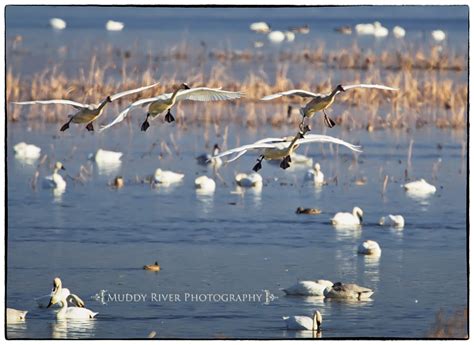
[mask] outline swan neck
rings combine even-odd
[[[97,110],[101,111],[105,106],[108,102],[108,101],[107,97],[104,101],[102,101],[97,109]]]
[[[173,93],[171,97],[171,102],[174,103],[176,99],[178,93],[181,89],[181,87],[178,87]]]
[[[338,92],[338,88],[337,87],[331,92],[330,97],[330,98],[334,98]]]

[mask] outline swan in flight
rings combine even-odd
[[[334,225],[341,225],[345,226],[358,225],[362,224],[363,218],[363,210],[358,207],[354,207],[352,213],[344,212],[337,212],[333,218],[331,218],[331,223]]]
[[[374,293],[371,289],[354,284],[344,284],[340,282],[336,282],[332,287],[325,290],[324,294],[326,298],[341,299],[352,299],[363,300],[368,298]]]
[[[321,326],[322,321],[322,317],[319,311],[316,311],[313,315],[313,317],[301,316],[282,316],[286,323],[287,329],[292,330],[302,330],[319,331]]]
[[[57,172],[60,170],[66,170],[61,162],[56,162],[53,170],[53,174],[45,177],[43,180],[43,188],[48,189],[53,189],[63,191],[66,189],[66,182],[62,176]]]
[[[296,89],[269,95],[262,98],[265,101],[272,100],[284,96],[297,96],[311,98],[313,99],[299,110],[303,118],[300,125],[303,135],[310,130],[310,126],[304,126],[305,118],[311,118],[317,111],[323,111],[325,124],[331,129],[336,123],[326,115],[325,110],[329,108],[333,103],[338,93],[357,88],[365,88],[378,89],[392,91],[398,91],[398,89],[382,85],[374,84],[367,84],[343,85],[339,84],[329,94],[314,93],[303,90]]]
[[[132,103],[126,108],[110,123],[101,127],[101,131],[106,129],[124,120],[132,108],[139,106],[149,105],[147,114],[145,120],[141,126],[141,131],[146,131],[150,125],[148,121],[149,117],[155,118],[160,114],[166,112],[165,120],[169,123],[175,120],[171,113],[171,109],[177,101],[185,100],[200,101],[217,101],[237,99],[243,96],[243,93],[230,91],[221,90],[221,88],[210,88],[204,87],[190,88],[187,84],[183,83],[177,87],[173,93],[166,93],[152,98],[142,99]]]
[[[148,89],[158,85],[157,83],[151,85],[125,91],[106,97],[100,104],[84,104],[69,100],[58,99],[50,100],[24,101],[11,103],[21,105],[41,104],[45,105],[50,104],[59,104],[70,105],[78,110],[75,114],[71,115],[69,121],[61,127],[60,131],[64,131],[68,129],[71,122],[79,124],[87,124],[86,128],[89,132],[94,130],[92,123],[100,117],[103,112],[104,107],[109,103],[114,101],[122,97]]]
[[[6,308],[7,323],[14,323],[24,321],[26,318],[26,314],[29,312],[27,311],[18,310],[11,308]]]
[[[233,154],[237,154],[232,158],[225,162],[228,163],[234,161],[242,156],[249,150],[260,150],[261,154],[258,159],[256,165],[252,168],[256,172],[262,168],[262,163],[263,159],[268,160],[282,160],[279,166],[283,169],[289,168],[291,160],[290,155],[302,144],[317,142],[322,142],[333,143],[343,145],[356,152],[361,152],[360,147],[356,146],[334,137],[323,135],[308,135],[303,138],[300,131],[296,136],[292,137],[274,138],[269,138],[263,139],[252,144],[241,146],[221,153],[214,157],[218,158]]]

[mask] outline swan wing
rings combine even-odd
[[[297,89],[293,89],[295,90],[290,90],[266,96],[261,99],[265,101],[275,99],[284,96],[293,96],[308,97],[312,97],[325,96],[322,94],[318,94],[303,90]]]
[[[360,152],[362,152],[361,147],[356,145],[351,144],[345,141],[331,136],[312,134],[308,134],[302,139],[298,139],[295,143],[299,145],[302,144],[317,142],[325,143],[323,142],[338,144],[338,145],[342,145],[347,147],[353,151]]]
[[[230,161],[233,161],[240,157],[244,154],[249,150],[256,149],[275,148],[275,144],[263,143],[255,143],[253,144],[245,145],[229,150],[228,150],[217,155],[212,157],[213,158],[219,158],[236,153],[238,153],[237,157],[232,158]]]
[[[153,87],[159,84],[160,83],[154,83],[154,84],[133,89],[121,92],[110,96],[111,100],[112,101],[113,101],[120,98],[130,94],[136,93]]]
[[[237,99],[242,97],[245,93],[231,91],[221,90],[221,88],[214,88],[198,87],[179,91],[176,100],[182,100],[205,101],[217,101]]]
[[[86,104],[75,102],[76,101],[57,99],[53,99],[55,100],[42,100],[30,101],[12,102],[13,104],[24,105],[40,104],[44,105],[53,104],[59,104],[70,105],[78,109],[89,108],[93,105],[89,104]]]
[[[354,85],[347,85],[343,86],[343,87],[344,90],[348,90],[356,88],[365,88],[378,89],[390,91],[397,91],[400,89],[378,84],[356,84]]]
[[[143,105],[154,102],[157,98],[157,97],[153,98],[150,98],[138,100],[139,101],[134,102],[127,107],[119,113],[119,115],[111,122],[109,124],[103,125],[100,127],[99,132],[111,127],[120,122],[124,120],[130,111],[134,108],[138,106]]]

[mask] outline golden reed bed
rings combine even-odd
[[[385,51],[377,55],[369,51],[364,53],[356,44],[349,49],[325,52],[323,45],[315,50],[304,49],[300,51],[282,52],[270,57],[276,66],[274,76],[250,67],[268,62],[268,53],[251,50],[245,51],[219,50],[196,52],[192,55],[187,44],[182,43],[157,56],[147,55],[148,64],[133,64],[133,51],[124,51],[108,46],[104,56],[91,55],[89,69],[81,72],[72,81],[64,71],[66,66],[56,65],[27,78],[7,67],[6,84],[7,118],[11,121],[31,121],[62,122],[72,110],[66,106],[33,106],[29,107],[13,106],[10,102],[19,100],[68,99],[86,102],[98,102],[109,94],[159,81],[161,85],[150,90],[119,100],[110,106],[105,116],[115,113],[132,101],[168,92],[185,80],[190,86],[222,87],[227,90],[240,90],[246,92],[246,98],[233,102],[211,104],[207,106],[183,103],[182,107],[186,107],[186,123],[178,112],[178,126],[186,126],[197,122],[216,124],[234,122],[254,128],[263,125],[280,126],[299,122],[300,118],[295,108],[291,117],[287,117],[287,104],[303,105],[305,100],[282,98],[268,103],[258,100],[268,94],[295,88],[318,92],[328,92],[338,83],[379,83],[399,88],[397,93],[365,89],[353,90],[338,96],[338,104],[332,112],[337,123],[348,128],[366,128],[370,130],[430,125],[445,128],[465,129],[467,122],[467,57],[443,52],[434,46],[428,54],[421,50]],[[184,65],[191,72],[187,80],[164,74],[157,80],[153,77],[161,74],[159,69],[152,65],[161,61]],[[232,68],[236,59],[242,64],[249,64],[249,70],[240,78],[235,77]],[[301,68],[305,77],[299,81],[289,77],[288,68]],[[209,61],[213,67],[206,73],[202,65]],[[116,73],[116,81],[105,74]]]

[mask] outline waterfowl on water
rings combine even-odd
[[[109,19],[106,23],[105,28],[106,26],[106,30],[111,31],[119,31],[123,30],[124,26],[124,23],[116,21],[110,20]]]
[[[403,38],[405,36],[406,32],[404,28],[400,26],[396,26],[392,29],[393,35],[397,38]]]
[[[83,124],[87,124],[85,128],[89,131],[94,131],[93,122],[99,118],[102,114],[105,106],[109,103],[127,95],[139,92],[155,86],[159,84],[157,83],[151,85],[125,91],[106,97],[100,104],[84,104],[69,100],[55,99],[57,100],[41,100],[33,101],[11,102],[14,104],[24,105],[39,104],[47,105],[48,104],[59,104],[70,105],[79,110],[75,114],[69,115],[70,117],[69,121],[60,128],[60,131],[64,131],[68,129],[70,123]]]
[[[62,176],[57,172],[60,170],[66,170],[61,162],[56,162],[53,170],[53,174],[45,177],[43,180],[43,188],[59,190],[65,190],[66,188],[66,182]]]
[[[66,28],[67,24],[63,19],[59,18],[51,18],[49,21],[50,26],[55,29],[58,30],[62,30]]]
[[[238,186],[250,188],[253,187],[258,187],[262,185],[263,181],[263,179],[261,175],[255,172],[253,172],[249,174],[244,173],[240,173],[235,176],[235,180]]]
[[[24,321],[26,318],[26,313],[27,315],[28,311],[19,310],[11,308],[6,308],[6,318],[7,323],[12,323]]]
[[[154,183],[157,184],[169,185],[175,183],[177,183],[183,180],[184,176],[184,174],[176,173],[172,171],[167,171],[159,168],[155,170],[154,179]]]
[[[360,254],[376,256],[380,256],[381,254],[381,249],[378,243],[372,240],[367,240],[365,241],[359,245],[357,252]]]
[[[123,154],[122,152],[118,152],[100,149],[98,149],[95,154],[91,154],[89,155],[89,159],[93,160],[98,163],[117,163],[121,162],[121,158]]]
[[[281,31],[271,31],[267,36],[268,40],[273,43],[280,43],[284,41],[286,37],[284,33]]]
[[[84,307],[85,305],[81,298],[76,295],[71,293],[69,289],[62,287],[62,282],[60,278],[56,277],[53,281],[53,285],[52,292],[49,294],[34,299],[40,308],[44,308],[47,307],[53,294],[57,294],[60,300],[65,299],[69,302],[74,304],[78,307]],[[73,297],[70,298],[68,297],[72,295]],[[62,306],[59,303],[58,306]]]
[[[358,225],[362,224],[363,218],[363,210],[358,207],[354,207],[352,213],[344,212],[339,212],[335,214],[333,218],[331,218],[331,223],[334,225]]]
[[[145,121],[141,124],[141,130],[146,131],[150,125],[148,121],[150,117],[155,118],[160,114],[166,112],[165,119],[168,123],[175,120],[171,113],[171,109],[175,104],[176,102],[184,100],[201,101],[205,102],[210,101],[216,101],[231,100],[239,98],[244,94],[240,92],[226,91],[219,88],[205,88],[207,87],[190,88],[187,84],[183,83],[176,88],[174,92],[160,95],[152,98],[142,99],[132,103],[126,108],[110,123],[101,127],[101,131],[106,129],[124,120],[130,111],[132,109],[138,106],[143,106],[148,104],[148,110]]]
[[[304,134],[311,129],[309,126],[304,126],[305,118],[311,118],[317,111],[323,111],[325,124],[331,128],[335,126],[335,122],[329,118],[325,111],[327,109],[332,105],[338,93],[357,88],[364,88],[385,90],[392,91],[398,91],[398,89],[382,85],[374,84],[366,84],[344,85],[338,84],[333,91],[327,94],[314,93],[303,90],[295,89],[269,95],[262,98],[265,101],[272,100],[284,96],[296,96],[312,98],[312,100],[299,110],[303,118],[300,125],[300,129]]]
[[[310,31],[309,25],[305,24],[305,25],[293,27],[292,26],[289,30],[295,33],[304,34],[308,34]]]
[[[350,299],[363,300],[368,298],[374,293],[371,289],[354,284],[344,284],[340,282],[336,282],[333,286],[325,290],[324,294],[326,298],[339,299]]]
[[[389,214],[389,215],[385,217],[381,217],[379,221],[379,225],[384,226],[388,226],[400,228],[403,228],[405,223],[403,216],[399,215],[393,215]]]
[[[156,263],[149,265],[148,265],[143,266],[144,271],[145,270],[154,271],[160,271],[161,269],[161,268],[157,261],[154,262]]]
[[[263,22],[257,22],[253,23],[249,26],[250,30],[259,33],[269,33],[271,29],[269,25],[267,23]]]
[[[13,149],[15,153],[15,157],[21,159],[36,159],[40,157],[41,150],[42,149],[34,145],[25,143],[26,142],[21,142],[15,145],[14,145]]]
[[[295,213],[298,214],[303,214],[316,215],[321,214],[321,210],[320,209],[312,208],[306,208],[298,207]]]
[[[113,181],[112,186],[117,189],[119,189],[123,187],[124,185],[124,180],[122,176],[116,176]]]
[[[322,321],[322,317],[319,311],[316,311],[313,315],[313,317],[301,316],[283,316],[283,320],[285,320],[287,329],[292,330],[304,330],[319,331],[321,327]]]
[[[53,291],[53,294],[48,305],[48,308],[55,304],[60,303],[61,307],[56,314],[56,318],[60,320],[64,319],[87,320],[95,318],[98,313],[82,307],[68,307],[68,300],[74,300],[78,297],[74,295],[69,295],[68,298],[64,298],[61,294],[55,293]]]
[[[432,38],[436,41],[440,42],[444,40],[445,40],[446,36],[445,32],[441,30],[435,30],[431,32]]]
[[[324,143],[333,143],[345,146],[354,151],[361,152],[359,147],[346,142],[340,139],[324,135],[308,135],[303,139],[300,131],[296,136],[292,137],[274,138],[267,138],[260,140],[255,143],[238,147],[219,154],[215,157],[222,157],[233,154],[237,154],[232,158],[225,162],[228,163],[234,161],[250,150],[260,150],[261,154],[257,160],[257,164],[252,168],[256,172],[262,168],[261,162],[264,160],[281,160],[280,166],[282,169],[286,169],[290,166],[291,160],[290,156],[300,145],[317,142]]]
[[[295,284],[283,290],[287,295],[306,296],[319,296],[324,297],[324,290],[329,287],[332,287],[333,283],[327,280],[317,280],[315,281],[299,281]]]
[[[324,175],[322,171],[319,163],[315,163],[314,168],[307,171],[305,178],[306,180],[310,180],[314,182],[315,184],[320,185],[324,184]]]
[[[211,193],[215,192],[216,185],[215,181],[213,179],[206,176],[201,176],[195,179],[195,187],[198,192]]]
[[[220,152],[220,148],[218,144],[216,143],[213,147],[212,154],[206,153],[200,155],[200,156],[196,157],[197,163],[204,166],[209,166],[218,167],[222,165],[222,159],[220,158],[214,158],[214,156],[217,156]]]
[[[407,183],[403,186],[406,191],[409,192],[417,193],[422,194],[431,194],[436,192],[436,187],[430,184],[423,179]]]

